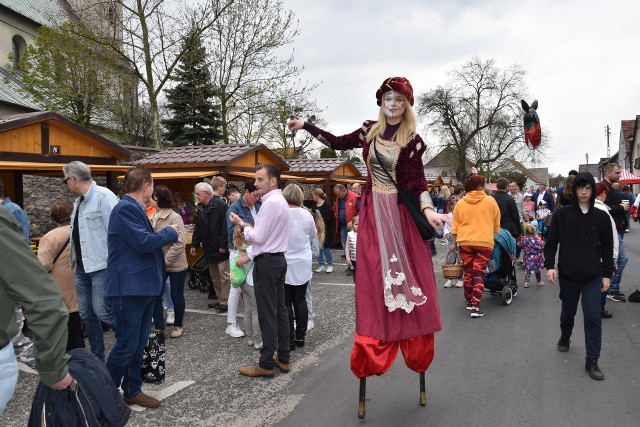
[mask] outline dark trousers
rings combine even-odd
[[[85,348],[84,336],[82,322],[79,312],[75,312],[73,313],[69,313],[68,330],[67,351],[78,348]]]
[[[353,275],[354,282],[355,284],[356,272],[356,262],[357,261],[353,260],[350,262],[352,263]]]
[[[290,339],[294,339],[304,341],[308,324],[308,309],[306,299],[306,290],[309,282],[305,283],[306,284],[293,286],[285,283],[284,287],[285,293],[285,302],[288,314]],[[294,329],[294,318],[296,322],[296,326]]]
[[[584,324],[586,355],[587,359],[598,359],[600,355],[602,331],[600,308],[602,277],[598,277],[585,282],[577,282],[564,278],[560,277],[559,281],[560,293],[560,298],[562,302],[562,307],[560,319],[561,334],[567,338],[571,336],[574,324],[574,317],[577,310],[578,302],[582,295],[582,307],[584,320]]]
[[[260,358],[259,365],[264,369],[275,369],[274,355],[277,349],[279,360],[284,363],[289,363],[290,348],[289,337],[289,324],[285,298],[284,283],[287,267],[285,256],[261,257],[254,262],[253,278],[259,323],[262,332],[263,346],[260,352]]]
[[[154,304],[153,321],[155,329],[160,330],[165,330],[165,324],[163,314],[163,308],[164,284],[168,276],[169,279],[171,292],[171,298],[174,305],[175,319],[174,326],[181,327],[183,326],[183,322],[186,304],[184,294],[184,286],[187,270],[179,272],[165,272],[162,292],[156,299]]]

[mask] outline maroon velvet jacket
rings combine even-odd
[[[412,189],[415,193],[417,199],[419,200],[421,193],[427,190],[427,184],[424,172],[424,167],[422,161],[422,156],[426,148],[426,145],[417,133],[409,142],[406,147],[401,149],[396,167],[396,178],[399,189]],[[366,136],[369,130],[377,121],[364,121],[362,127],[351,133],[341,136],[335,136],[328,132],[324,131],[309,123],[304,123],[304,129],[311,134],[322,143],[329,146],[334,149],[343,150],[358,148],[363,148],[363,160],[368,158],[371,143],[367,143]],[[371,191],[371,183],[372,177],[370,172],[363,192],[363,196]]]

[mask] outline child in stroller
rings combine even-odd
[[[517,282],[514,264],[515,257],[516,241],[509,231],[500,228],[499,232],[494,234],[494,246],[491,259],[487,265],[487,273],[484,279],[485,290],[490,292],[493,295],[500,295],[504,305],[510,305],[517,293]]]

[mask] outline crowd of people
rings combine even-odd
[[[126,173],[120,198],[94,181],[88,166],[78,160],[63,166],[64,183],[77,198],[74,203],[55,201],[50,215],[59,226],[41,238],[36,267],[28,244],[28,219],[20,207],[7,198],[0,180],[0,233],[4,262],[32,270],[17,282],[8,276],[16,270],[1,267],[0,369],[15,383],[17,376],[12,338],[19,334],[16,322],[24,306],[37,350],[37,368],[44,383],[55,389],[66,388],[73,380],[68,372],[66,351],[84,347],[86,334],[91,352],[104,363],[116,387],[122,388],[124,402],[154,408],[161,403],[141,390],[142,355],[152,329],[163,334],[167,325],[173,327],[168,337],[178,339],[189,330],[184,324],[185,308],[184,287],[188,268],[186,226],[194,226],[189,252],[194,257],[201,247],[211,278],[208,307],[227,315],[226,335],[245,340],[260,353],[257,364],[239,367],[239,373],[249,377],[274,377],[276,370],[287,374],[291,368],[291,352],[305,345],[308,330],[313,329],[312,261],[317,256],[316,274],[333,273],[333,234],[339,234],[347,271],[355,280],[356,326],[350,367],[360,382],[359,416],[364,417],[366,377],[385,374],[401,349],[407,366],[420,374],[421,404],[424,400],[424,374],[434,358],[434,335],[442,328],[432,259],[435,238],[420,235],[406,197],[414,197],[420,212],[462,260],[464,279],[446,281],[444,288],[464,288],[465,305],[473,319],[485,316],[480,307],[484,288],[484,278],[494,247],[494,236],[503,228],[518,242],[513,261],[524,269],[526,289],[533,273],[539,287],[543,287],[542,268],[546,268],[548,282],[559,282],[561,303],[559,351],[568,351],[579,297],[583,299],[587,354],[585,368],[593,379],[605,378],[598,365],[601,337],[601,319],[613,316],[605,307],[607,301],[626,301],[619,284],[627,261],[623,237],[628,230],[630,206],[640,203],[625,187],[619,187],[620,166],[607,164],[603,182],[596,184],[591,175],[572,171],[563,186],[553,193],[541,182],[536,192],[521,190],[517,183],[499,177],[494,193],[487,191],[486,178],[474,170],[460,185],[429,190],[421,161],[426,145],[417,133],[412,84],[402,76],[386,79],[375,94],[380,113],[377,121],[368,121],[349,135],[337,136],[296,118],[287,124],[291,133],[302,129],[333,149],[361,148],[370,174],[366,186],[336,184],[334,206],[321,188],[315,188],[305,197],[304,188],[293,181],[282,188],[280,170],[272,164],[258,164],[254,178],[246,181],[242,190],[218,176],[195,185],[196,206],[186,202],[182,193],[154,183],[150,171],[136,166]],[[104,341],[104,329],[114,329],[115,344],[107,356]],[[4,408],[13,391],[1,390],[0,408]],[[237,322],[240,300],[244,308],[243,328]],[[304,206],[305,198],[314,200],[310,210]]]

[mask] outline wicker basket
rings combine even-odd
[[[464,274],[464,266],[461,261],[459,256],[456,251],[450,250],[445,259],[445,263],[442,267],[443,275],[445,279],[462,279]],[[456,254],[456,258],[453,264],[448,264],[446,263],[449,258],[449,254],[453,252]]]

